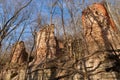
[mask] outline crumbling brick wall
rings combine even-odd
[[[85,40],[86,46],[86,53],[87,55],[91,55],[93,56],[89,58],[86,63],[87,65],[87,67],[93,67],[90,69],[94,71],[90,72],[93,74],[97,73],[99,74],[97,74],[92,77],[93,79],[94,80],[101,79],[99,80],[104,79],[114,80],[115,76],[115,75],[114,73],[112,78],[111,75],[112,77],[112,73],[103,73],[105,70],[105,66],[109,66],[109,61],[107,64],[107,62],[105,63],[106,58],[107,54],[113,54],[112,50],[115,49],[119,49],[120,47],[119,42],[119,38],[120,38],[116,32],[118,31],[117,28],[114,23],[112,19],[110,18],[106,9],[102,3],[95,3],[89,6],[83,11],[82,16],[82,21],[84,33]],[[98,66],[99,64],[100,63],[102,63],[102,65]],[[111,52],[106,51],[108,50],[111,50]],[[95,69],[97,66],[99,67],[96,69]],[[102,73],[99,73],[100,71]]]
[[[54,58],[56,53],[56,39],[54,33],[54,25],[52,24],[53,25],[48,25],[43,28],[37,33],[36,42],[36,59],[35,64],[38,64],[45,60],[45,58]]]
[[[25,45],[23,41],[18,41],[20,42],[16,42],[13,46],[12,49],[11,53],[12,51],[12,54],[11,63],[16,64],[21,64],[27,62],[28,54],[26,51]]]
[[[26,64],[24,63],[27,63],[28,55],[28,53],[26,51],[25,45],[23,41],[19,41],[14,44],[13,45],[11,49],[11,59],[10,63],[6,63],[6,64],[2,70],[1,69],[0,75],[0,79],[3,80],[24,80],[25,78],[25,73],[26,69],[25,71]]]

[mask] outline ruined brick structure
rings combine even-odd
[[[20,42],[16,42],[13,46],[12,49],[11,53],[12,51],[12,56],[11,63],[16,64],[21,64],[27,62],[28,54],[26,51],[25,45],[23,41],[18,41]]]
[[[116,77],[114,72],[106,73],[105,71],[105,67],[109,66],[110,62],[106,62],[106,56],[109,54],[115,54],[111,51],[114,49],[120,49],[119,40],[120,38],[116,32],[118,31],[117,28],[114,23],[112,19],[110,18],[106,9],[102,3],[95,3],[90,6],[89,6],[83,11],[82,16],[82,21],[84,33],[86,46],[86,55],[91,55],[91,57],[87,60],[86,65],[87,63],[87,67],[91,67],[88,69],[92,72],[89,74],[95,74],[91,77],[92,76],[88,76],[93,80],[115,80]],[[109,52],[110,51],[112,52]]]
[[[1,69],[0,76],[0,80],[24,80],[25,78],[25,69],[28,57],[28,53],[26,51],[25,45],[23,41],[19,41],[14,44],[13,45],[11,49],[11,59],[10,63],[7,64],[6,62],[6,64],[3,69],[2,71]]]
[[[54,25],[52,24],[53,25],[48,25],[43,28],[37,33],[36,42],[36,59],[35,64],[39,64],[47,58],[51,58],[51,59],[55,57],[56,51],[56,41],[54,33]]]

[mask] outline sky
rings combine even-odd
[[[23,28],[25,22],[30,24],[28,24],[26,25],[24,33],[21,38],[21,40],[22,40],[26,41],[30,39],[29,37],[32,37],[30,28],[32,27],[34,29],[37,25],[36,21],[38,17],[39,14],[41,18],[41,23],[44,24],[48,24],[50,23],[50,19],[51,1],[56,1],[54,0],[33,0],[31,4],[20,13],[21,16],[19,16],[17,20],[21,19],[21,17],[27,15],[28,14],[30,14],[30,18],[21,24],[19,26],[16,31],[14,31],[11,35],[13,38],[11,44],[13,44],[18,38],[21,32],[21,31]],[[1,28],[4,23],[4,20],[7,20],[14,14],[15,9],[19,9],[20,7],[18,6],[22,6],[29,0],[0,0],[0,26]],[[74,17],[75,15],[77,20],[78,16],[79,14],[81,17],[81,13],[84,8],[86,8],[86,6],[91,4],[95,2],[99,2],[103,0],[84,0],[84,4],[82,5],[81,5],[83,0],[74,0],[73,6],[74,5],[76,9],[74,9],[72,5],[71,7],[73,12],[74,12]],[[61,27],[61,13],[60,8],[57,4],[54,9],[53,19],[53,23],[57,26]],[[64,16],[65,26],[68,27],[69,27],[70,19],[70,15],[68,11],[68,9],[65,3],[63,3],[63,8]],[[120,0],[106,0],[112,3],[113,4],[119,4],[120,2]],[[11,39],[12,38],[7,39],[7,37],[4,41],[4,43],[8,44]],[[57,28],[60,30],[60,34],[63,34],[62,29],[63,28]],[[15,26],[16,25],[15,23],[11,26]],[[63,0],[59,0],[60,2]],[[67,0],[68,2],[71,0]],[[7,8],[4,10],[2,9]],[[78,10],[77,12],[74,11]],[[6,12],[5,14],[3,13]],[[5,18],[6,15],[6,19]],[[17,21],[16,22],[17,24]],[[39,32],[39,29],[38,30]],[[15,35],[12,35],[13,34]]]

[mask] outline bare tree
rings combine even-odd
[[[3,11],[1,15],[1,20],[2,18],[1,22],[1,26],[0,29],[1,27],[0,32],[0,45],[1,45],[0,48],[2,45],[1,44],[3,40],[12,32],[17,28],[18,28],[19,24],[20,25],[29,18],[29,13],[24,10],[31,2],[32,0],[29,1],[25,4],[23,4],[20,5],[21,7],[18,8],[18,7],[14,4],[12,4],[13,5],[14,5],[16,6],[11,7],[11,5],[11,3],[15,1],[14,0],[9,2],[9,1],[6,0],[0,3],[4,6],[2,6],[2,11]],[[26,13],[26,15],[22,15],[25,14]],[[22,6],[21,5],[24,5]]]

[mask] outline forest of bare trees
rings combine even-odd
[[[120,0],[0,0],[0,80],[119,80],[120,78],[120,26]]]

